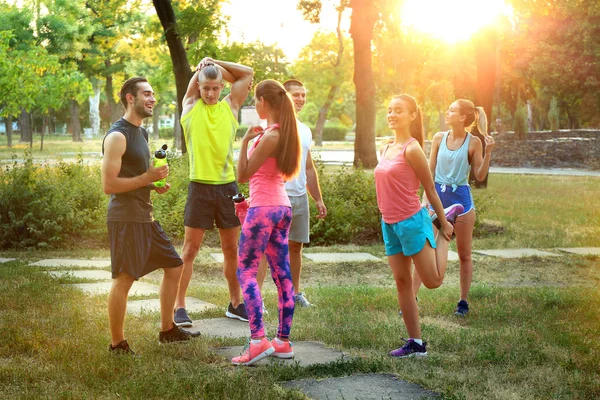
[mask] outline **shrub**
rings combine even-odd
[[[374,180],[372,172],[350,167],[342,167],[336,172],[325,172],[322,164],[317,162],[323,198],[329,212],[325,219],[316,218],[317,212],[314,202],[310,201],[311,229],[311,244],[318,245],[324,245],[348,243],[363,243],[381,240],[380,216],[377,204]]]
[[[328,141],[341,141],[345,140],[345,137],[348,132],[348,128],[342,125],[332,125],[330,126],[325,126],[323,129],[323,140]]]
[[[159,138],[162,139],[170,139],[174,138],[174,128],[170,127],[164,127],[159,129]]]
[[[240,125],[236,131],[236,137],[237,139],[241,139],[244,136],[248,129],[248,126],[242,125]]]
[[[552,97],[549,110],[548,113],[548,118],[550,125],[551,131],[555,132],[559,130],[559,122],[560,112],[557,99],[554,97]]]
[[[76,163],[59,162],[56,167],[34,165],[31,154],[26,151],[24,164],[20,165],[16,161],[0,173],[0,248],[60,247],[68,243],[67,239],[75,240],[92,238],[99,239],[103,233],[106,237],[106,227],[105,220],[107,201],[101,189],[99,166],[85,166],[80,153]]]

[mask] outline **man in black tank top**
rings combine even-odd
[[[145,78],[138,77],[127,80],[122,86],[120,94],[121,100],[126,109],[125,115],[110,128],[103,141],[102,184],[104,192],[110,195],[107,217],[107,221],[111,252],[111,262],[113,282],[108,299],[108,309],[111,338],[109,350],[134,354],[124,337],[124,323],[128,293],[134,281],[159,268],[165,269],[160,291],[161,315],[161,328],[159,339],[160,343],[187,340],[200,334],[186,331],[173,324],[173,309],[183,262],[157,221],[153,219],[150,191],[154,190],[161,195],[170,189],[170,184],[157,188],[153,183],[168,176],[168,165],[155,168],[150,165],[150,151],[148,145],[148,133],[141,126],[144,118],[152,116],[155,100],[152,88]]]

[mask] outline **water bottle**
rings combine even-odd
[[[239,217],[240,222],[242,226],[246,217],[249,206],[249,205],[245,197],[242,193],[239,193],[232,197],[236,211],[236,215]]]
[[[160,149],[156,150],[155,154],[154,155],[155,159],[154,160],[154,167],[159,167],[167,164],[166,151],[168,147],[165,143]],[[166,179],[162,179],[155,182],[153,183],[157,187],[164,187],[166,183]]]

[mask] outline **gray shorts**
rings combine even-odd
[[[289,235],[289,240],[301,243],[309,243],[310,215],[308,199],[308,194],[306,193],[301,196],[289,196],[292,207],[292,220]]]

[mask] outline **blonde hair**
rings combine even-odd
[[[474,126],[483,136],[488,136],[488,130],[487,117],[485,111],[483,107],[475,107],[473,102],[463,99],[459,99],[455,101],[458,103],[459,109],[459,113],[466,116],[464,124],[465,130],[471,132]]]
[[[276,121],[279,125],[280,136],[278,145],[275,152],[275,158],[279,169],[282,173],[285,180],[291,180],[299,173],[301,156],[301,145],[297,125],[295,109],[291,100],[287,92],[282,84],[274,80],[269,79],[261,82],[256,86],[255,93],[256,99],[263,98],[268,104],[271,109],[275,111],[275,117]]]

